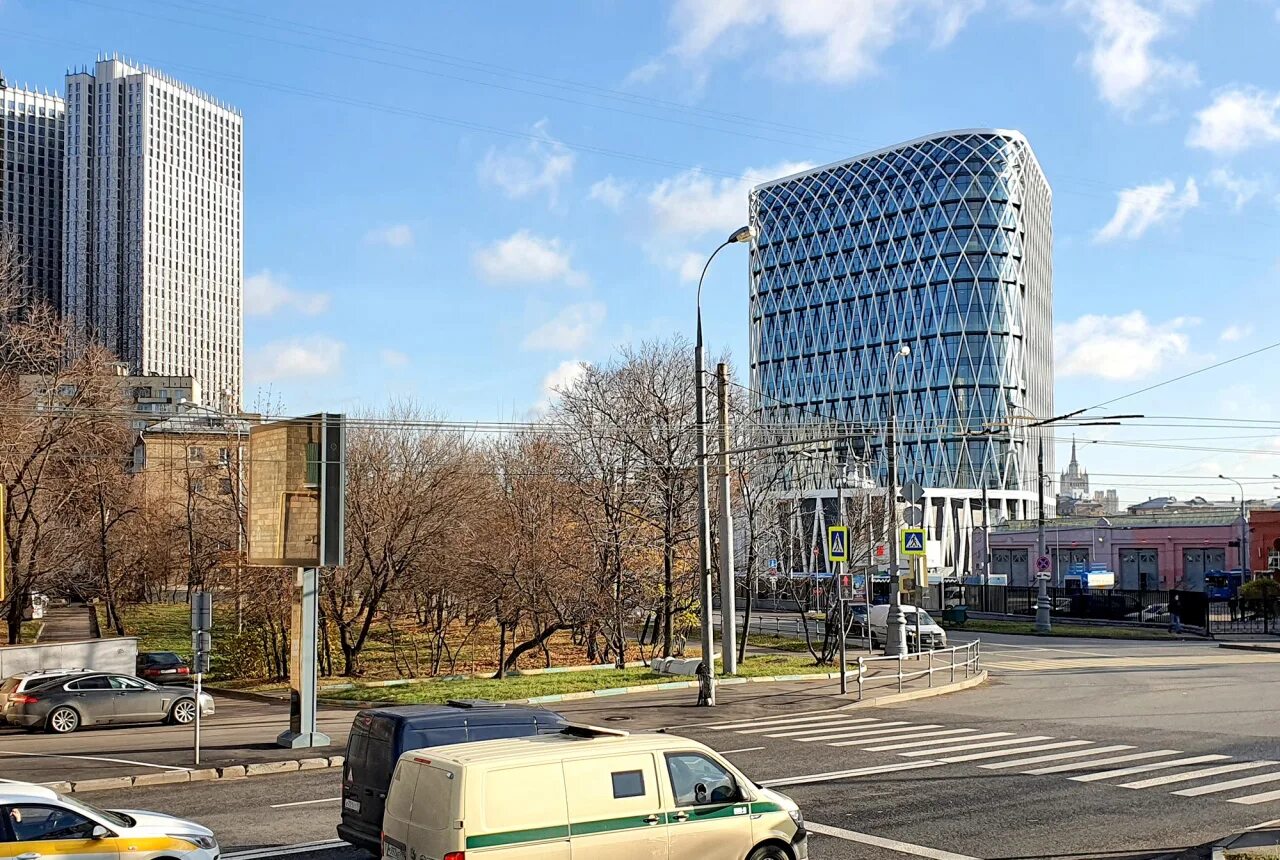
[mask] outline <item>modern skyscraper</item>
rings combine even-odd
[[[0,227],[16,247],[22,267],[20,282],[22,303],[43,302],[60,311],[62,292],[63,171],[65,120],[65,104],[56,94],[9,87],[0,74],[0,105],[3,109],[0,125]]]
[[[763,420],[781,422],[839,421],[863,439],[861,450],[882,488],[889,483],[886,441],[892,400],[897,412],[898,483],[916,479],[926,488],[925,513],[931,564],[945,574],[970,571],[970,532],[982,524],[984,490],[990,518],[1025,516],[1035,511],[1037,430],[1026,428],[1032,419],[1053,416],[1051,191],[1027,140],[1018,132],[982,128],[931,135],[760,185],[750,195],[750,216],[757,233],[750,266],[752,380]],[[1045,440],[1045,474],[1053,475],[1053,445]],[[910,356],[893,359],[903,344],[911,348]]]
[[[161,73],[113,59],[100,59],[91,73],[87,68],[67,74],[67,115],[64,314],[85,338],[99,341],[129,364],[134,373],[194,376],[210,403],[223,408],[239,408],[242,385],[242,276],[243,262],[242,117],[235,109]]]

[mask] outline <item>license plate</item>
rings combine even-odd
[[[387,842],[384,846],[384,860],[405,860],[405,855],[403,849]]]
[[[357,800],[349,798],[344,800],[344,808],[354,812],[359,812],[361,809],[361,802]]]
[[[176,669],[161,669],[162,674],[177,674],[178,670]]]

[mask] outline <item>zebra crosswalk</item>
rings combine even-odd
[[[844,779],[968,764],[995,773],[1017,773],[1030,776],[1057,776],[1082,785],[1100,785],[1131,790],[1161,790],[1173,796],[1208,799],[1249,806],[1280,801],[1280,761],[1239,759],[1227,754],[1190,752],[1165,748],[1144,750],[1130,744],[958,726],[858,716],[862,712],[830,710],[709,725],[711,731],[890,754],[903,761],[887,764],[873,764],[840,772]]]

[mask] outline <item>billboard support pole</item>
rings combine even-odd
[[[278,745],[292,749],[329,746],[331,738],[317,730],[317,657],[319,586],[319,568],[298,568],[293,600],[290,670],[290,729],[277,737]]]

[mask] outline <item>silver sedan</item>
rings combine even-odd
[[[3,713],[4,720],[10,724],[32,729],[43,729],[55,733],[71,733],[84,726],[130,723],[159,723],[187,724],[195,720],[197,703],[194,691],[186,688],[160,687],[132,676],[107,673],[83,673],[59,678],[9,698]],[[211,696],[200,693],[201,715],[213,715],[214,705]]]

